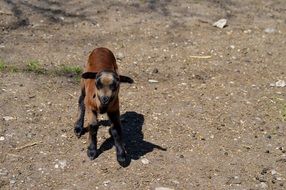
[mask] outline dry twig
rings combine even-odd
[[[190,56],[190,58],[204,59],[208,59],[212,57],[209,55],[205,55],[207,56]]]
[[[20,147],[14,148],[17,150],[21,150],[25,148],[33,146],[38,144],[42,142],[40,140],[39,142],[35,142],[24,145]]]

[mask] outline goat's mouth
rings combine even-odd
[[[113,101],[114,97],[112,96],[108,97],[110,96],[98,96],[99,98],[99,100],[102,106],[107,106]]]

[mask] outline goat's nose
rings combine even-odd
[[[104,96],[100,99],[102,99],[102,103],[105,104],[107,104],[109,100],[109,97],[108,96]]]

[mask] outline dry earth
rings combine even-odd
[[[62,66],[83,66],[89,53],[93,48],[101,46],[108,47],[116,54],[121,73],[132,77],[136,82],[132,85],[123,84],[120,95],[122,120],[126,147],[132,162],[126,167],[121,167],[116,161],[115,150],[109,138],[107,126],[102,126],[98,135],[99,143],[104,151],[96,160],[90,161],[86,154],[87,136],[77,139],[73,133],[73,127],[77,114],[77,98],[79,94],[79,84],[75,78],[51,74],[40,74],[23,70],[0,69],[0,82],[0,189],[159,189],[163,187],[171,189],[286,189],[286,87],[277,87],[274,82],[286,79],[286,0],[226,0],[222,1],[182,0],[124,0],[114,1],[80,0],[1,0],[0,5],[0,55],[2,67],[24,68],[32,59],[48,70]],[[227,27],[220,29],[212,26],[212,23],[222,18],[228,19]],[[159,83],[149,83],[149,79],[157,80]]]

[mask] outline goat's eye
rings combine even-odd
[[[103,86],[101,82],[100,81],[100,80],[96,82],[96,85],[97,89],[101,89]]]
[[[110,86],[110,89],[113,91],[115,91],[117,87],[116,83],[112,83]]]

